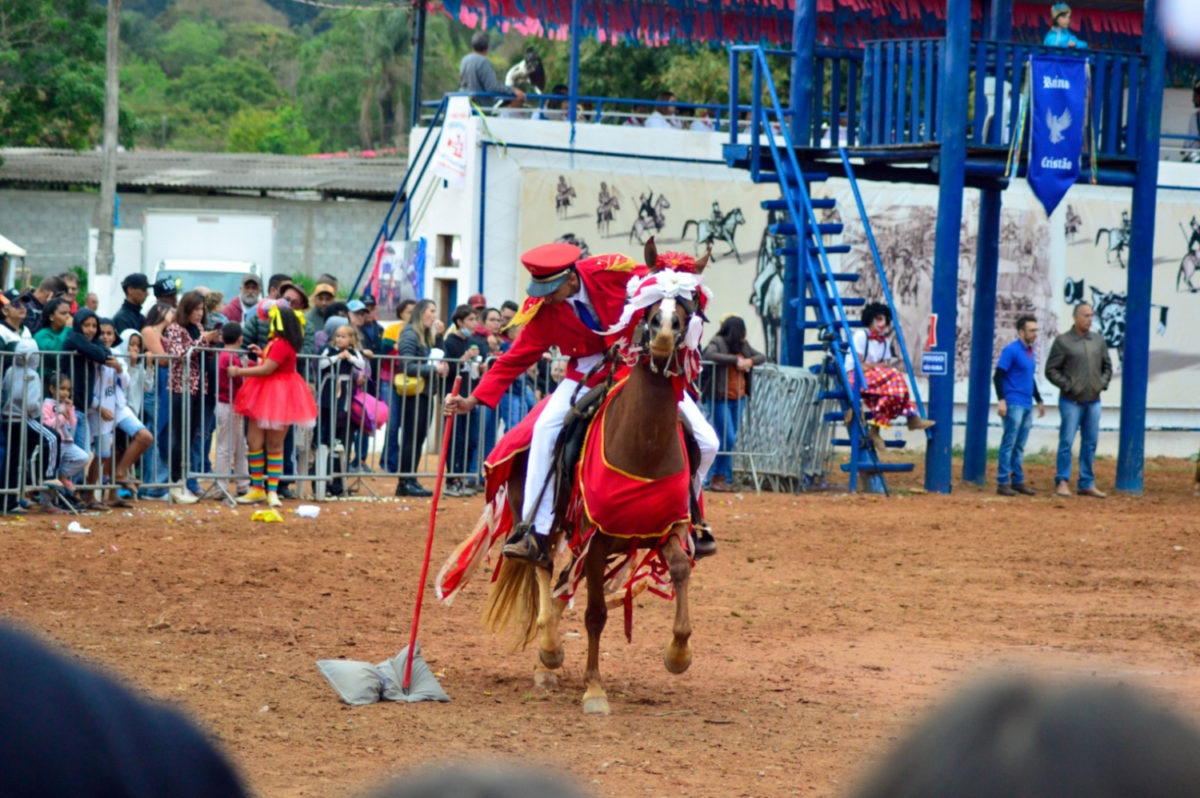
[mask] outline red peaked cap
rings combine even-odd
[[[531,279],[526,292],[532,297],[544,297],[554,292],[563,283],[582,254],[582,250],[574,245],[562,243],[552,243],[536,247],[521,255],[521,262],[531,274]]]

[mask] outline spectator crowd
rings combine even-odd
[[[267,309],[279,300],[304,320],[297,366],[319,410],[314,429],[288,428],[283,444],[279,497],[290,498],[297,476],[321,483],[321,496],[354,492],[347,477],[380,472],[397,476],[396,496],[430,496],[417,479],[437,400],[460,375],[465,396],[519,331],[505,328],[520,308],[514,300],[492,308],[481,293],[449,312],[448,328],[435,301],[404,299],[395,309],[395,321],[380,321],[376,300],[368,293],[349,301],[338,300],[338,279],[321,274],[311,295],[287,275],[245,276],[232,299],[202,286],[184,287],[168,276],[153,284],[140,272],[122,280],[124,299],[119,308],[101,308],[92,293],[81,307],[77,277],[70,272],[44,278],[29,291],[0,294],[0,447],[6,468],[0,495],[4,512],[26,511],[35,505],[48,512],[127,507],[133,499],[157,499],[189,504],[203,497],[236,498],[252,492],[253,450],[247,450],[247,420],[235,411],[235,398],[272,338]],[[478,492],[482,460],[503,431],[514,426],[564,377],[561,360],[544,359],[511,385],[495,408],[482,407],[455,420],[447,493],[467,497]]]

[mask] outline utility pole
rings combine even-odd
[[[96,261],[96,274],[101,275],[111,275],[113,266],[113,236],[116,184],[116,167],[119,97],[119,40],[121,0],[107,0],[106,73],[103,130],[103,161],[97,214],[98,242]]]

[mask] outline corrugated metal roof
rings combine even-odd
[[[135,151],[118,153],[117,178],[119,189],[158,188],[179,191],[231,191],[235,190],[291,192],[312,191],[335,196],[392,198],[406,170],[406,161],[400,157],[289,156],[264,154]],[[54,184],[99,185],[102,163],[101,152],[22,148],[0,148],[0,185],[35,185]]]

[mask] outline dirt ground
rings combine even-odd
[[[105,665],[154,696],[185,708],[217,737],[256,794],[263,796],[340,796],[354,793],[423,762],[478,757],[543,761],[599,795],[714,796],[842,793],[921,713],[973,675],[1011,668],[1140,684],[1196,717],[1200,708],[1200,522],[1200,500],[1191,495],[1192,464],[1175,459],[1147,462],[1145,497],[1052,499],[1048,466],[1030,468],[1037,497],[1008,499],[974,486],[959,486],[951,496],[921,495],[919,473],[893,481],[896,496],[720,494],[709,505],[722,551],[693,572],[694,664],[683,676],[670,676],[660,663],[673,607],[659,598],[638,600],[632,644],[624,643],[618,614],[611,618],[602,661],[613,711],[609,718],[584,717],[579,706],[584,650],[582,611],[568,611],[564,688],[547,694],[531,685],[533,652],[511,654],[507,641],[488,637],[477,625],[485,584],[479,578],[452,608],[439,605],[428,590],[419,639],[452,703],[342,705],[313,665],[317,659],[342,657],[375,662],[394,655],[407,643],[428,520],[429,500],[327,503],[317,521],[289,515],[284,524],[249,523],[250,512],[206,502],[184,510],[144,501],[136,510],[85,517],[92,535],[68,534],[63,517],[0,518],[0,599],[13,619]],[[439,515],[432,572],[476,520],[481,499],[448,499]],[[1112,460],[1098,464],[1100,487],[1112,486]]]

